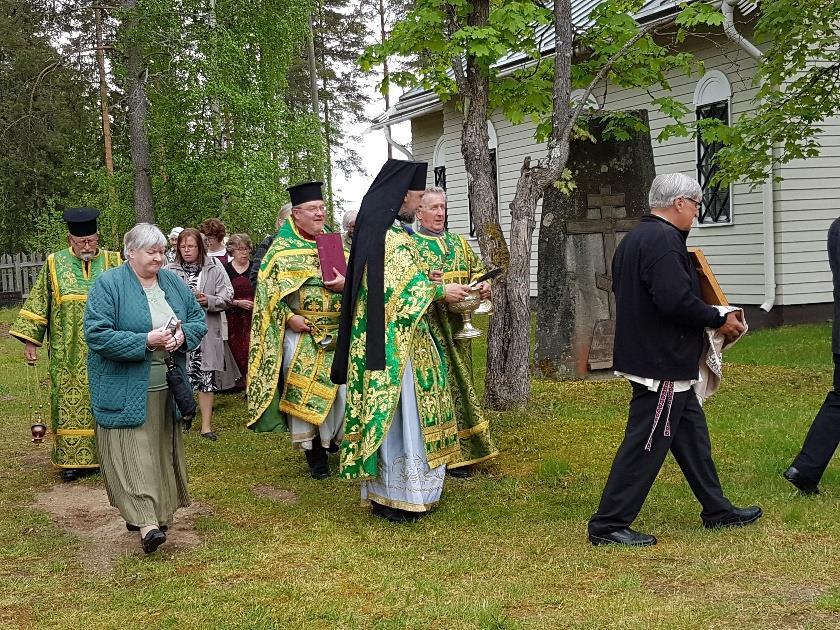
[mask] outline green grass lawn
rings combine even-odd
[[[830,326],[801,326],[751,334],[728,353],[723,388],[707,406],[717,466],[727,494],[737,505],[761,504],[766,516],[755,526],[739,530],[703,531],[697,505],[673,460],[669,458],[636,524],[639,529],[658,535],[659,545],[645,549],[591,548],[585,536],[586,521],[596,507],[611,460],[623,432],[629,389],[625,382],[534,382],[532,403],[525,412],[492,414],[493,430],[501,454],[496,464],[471,480],[448,480],[439,510],[414,525],[398,526],[375,519],[358,505],[358,484],[335,479],[319,482],[309,479],[302,455],[291,450],[287,436],[254,434],[246,430],[242,396],[220,397],[215,425],[222,439],[214,444],[190,434],[186,444],[193,500],[207,504],[212,512],[196,521],[202,544],[190,550],[125,556],[109,574],[87,570],[77,559],[86,542],[65,532],[33,504],[35,496],[58,481],[49,467],[33,461],[20,344],[4,333],[15,313],[0,310],[0,460],[0,626],[52,628],[438,628],[840,628],[840,468],[835,460],[824,478],[821,497],[796,497],[780,474],[795,454],[830,384]],[[297,494],[298,502],[285,504],[254,495],[255,485],[270,485]],[[83,481],[94,492],[101,483],[97,477]]]

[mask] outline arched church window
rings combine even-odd
[[[731,187],[712,182],[719,168],[713,159],[723,145],[717,141],[707,142],[698,136],[696,140],[697,170],[697,177],[703,191],[703,200],[698,219],[698,225],[732,224],[732,202]],[[697,120],[716,119],[727,125],[730,125],[731,87],[729,81],[723,73],[717,70],[710,70],[698,81],[694,96],[694,103]]]

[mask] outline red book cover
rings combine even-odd
[[[342,238],[340,233],[325,233],[315,235],[316,245],[319,257],[322,272],[322,276],[325,281],[330,281],[336,278],[333,268],[335,268],[341,275],[346,276],[347,271]]]

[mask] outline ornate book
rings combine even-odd
[[[336,269],[341,275],[346,276],[347,271],[341,234],[337,233],[324,233],[315,236],[316,244],[322,272],[322,276],[325,281],[330,281],[335,279],[336,275],[332,269]]]

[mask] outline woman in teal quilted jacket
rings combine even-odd
[[[181,432],[177,426],[175,407],[167,385],[165,360],[168,354],[172,356],[186,383],[185,353],[198,347],[206,331],[204,312],[189,289],[172,273],[161,268],[165,260],[166,239],[157,227],[141,222],[127,233],[123,241],[127,263],[101,274],[90,290],[86,306],[84,328],[89,349],[88,360],[89,385],[101,468],[111,504],[119,509],[129,531],[139,531],[142,547],[149,554],[166,541],[166,532],[177,509],[189,505]],[[165,325],[174,319],[178,324],[170,329]]]

